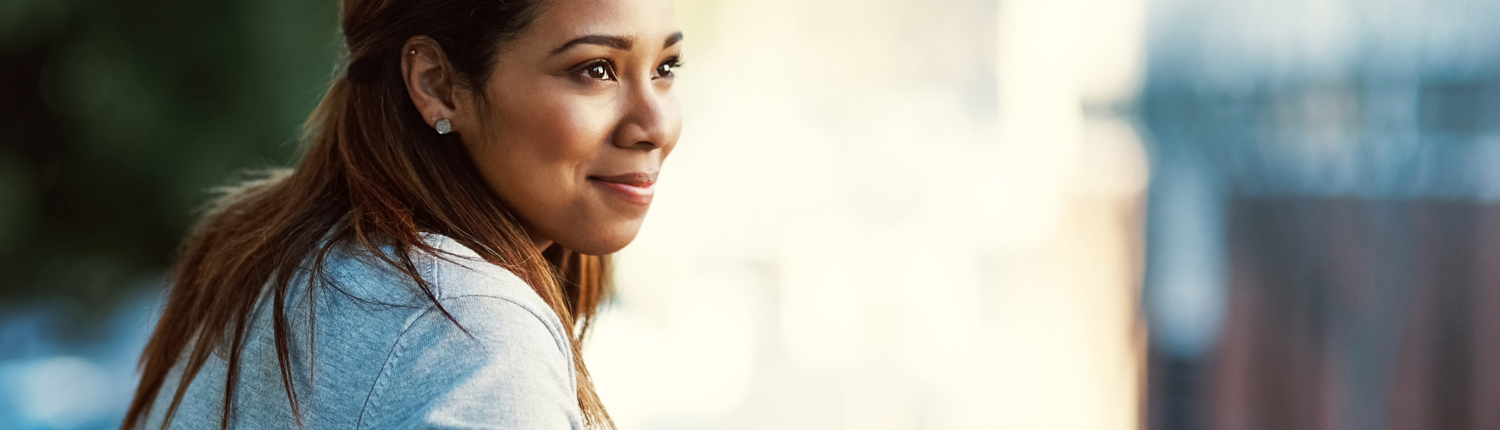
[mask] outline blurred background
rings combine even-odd
[[[622,429],[1500,429],[1500,190],[1500,1],[1469,0],[677,0],[688,49],[677,85],[687,121],[642,234],[617,258],[617,295],[584,349],[604,401]],[[96,429],[117,426],[135,383],[134,364],[154,319],[172,249],[213,188],[245,169],[292,164],[297,127],[317,102],[339,59],[335,2],[295,0],[156,1],[0,0],[0,429]]]

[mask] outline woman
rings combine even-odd
[[[122,428],[550,428],[612,427],[579,356],[579,342],[605,292],[606,257],[632,241],[651,202],[656,174],[678,138],[682,121],[671,89],[681,50],[671,0],[344,0],[340,11],[350,61],[307,122],[308,148],[297,168],[234,188],[207,213],[186,240],[172,274],[168,302],[142,357],[142,379]]]

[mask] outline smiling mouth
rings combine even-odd
[[[624,202],[636,205],[649,205],[654,196],[654,185],[657,175],[638,172],[608,176],[589,176],[588,180],[593,184],[607,190],[609,195],[619,198]]]

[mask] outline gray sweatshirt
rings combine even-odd
[[[447,237],[427,234],[427,242],[455,256],[412,255],[421,275],[432,285],[440,303],[468,331],[467,335],[440,313],[409,279],[366,254],[344,250],[330,254],[326,268],[329,281],[307,294],[305,271],[293,281],[287,303],[291,368],[304,429],[582,429],[583,424],[576,398],[576,377],[565,330],[555,314],[526,283],[507,270],[481,260],[477,254]],[[261,300],[246,336],[229,425],[238,429],[296,428],[276,359],[269,300]],[[170,426],[175,429],[208,429],[220,426],[228,351],[217,351],[190,384]],[[157,397],[144,428],[157,430],[176,389],[185,359],[178,362]],[[310,309],[315,319],[310,332],[307,317]]]

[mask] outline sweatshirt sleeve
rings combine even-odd
[[[493,296],[463,296],[442,299],[444,308],[462,325],[462,330],[433,306],[422,313],[399,335],[372,389],[361,414],[359,429],[583,429],[582,419],[577,401],[570,348],[559,327],[549,326],[538,312],[506,298]]]

